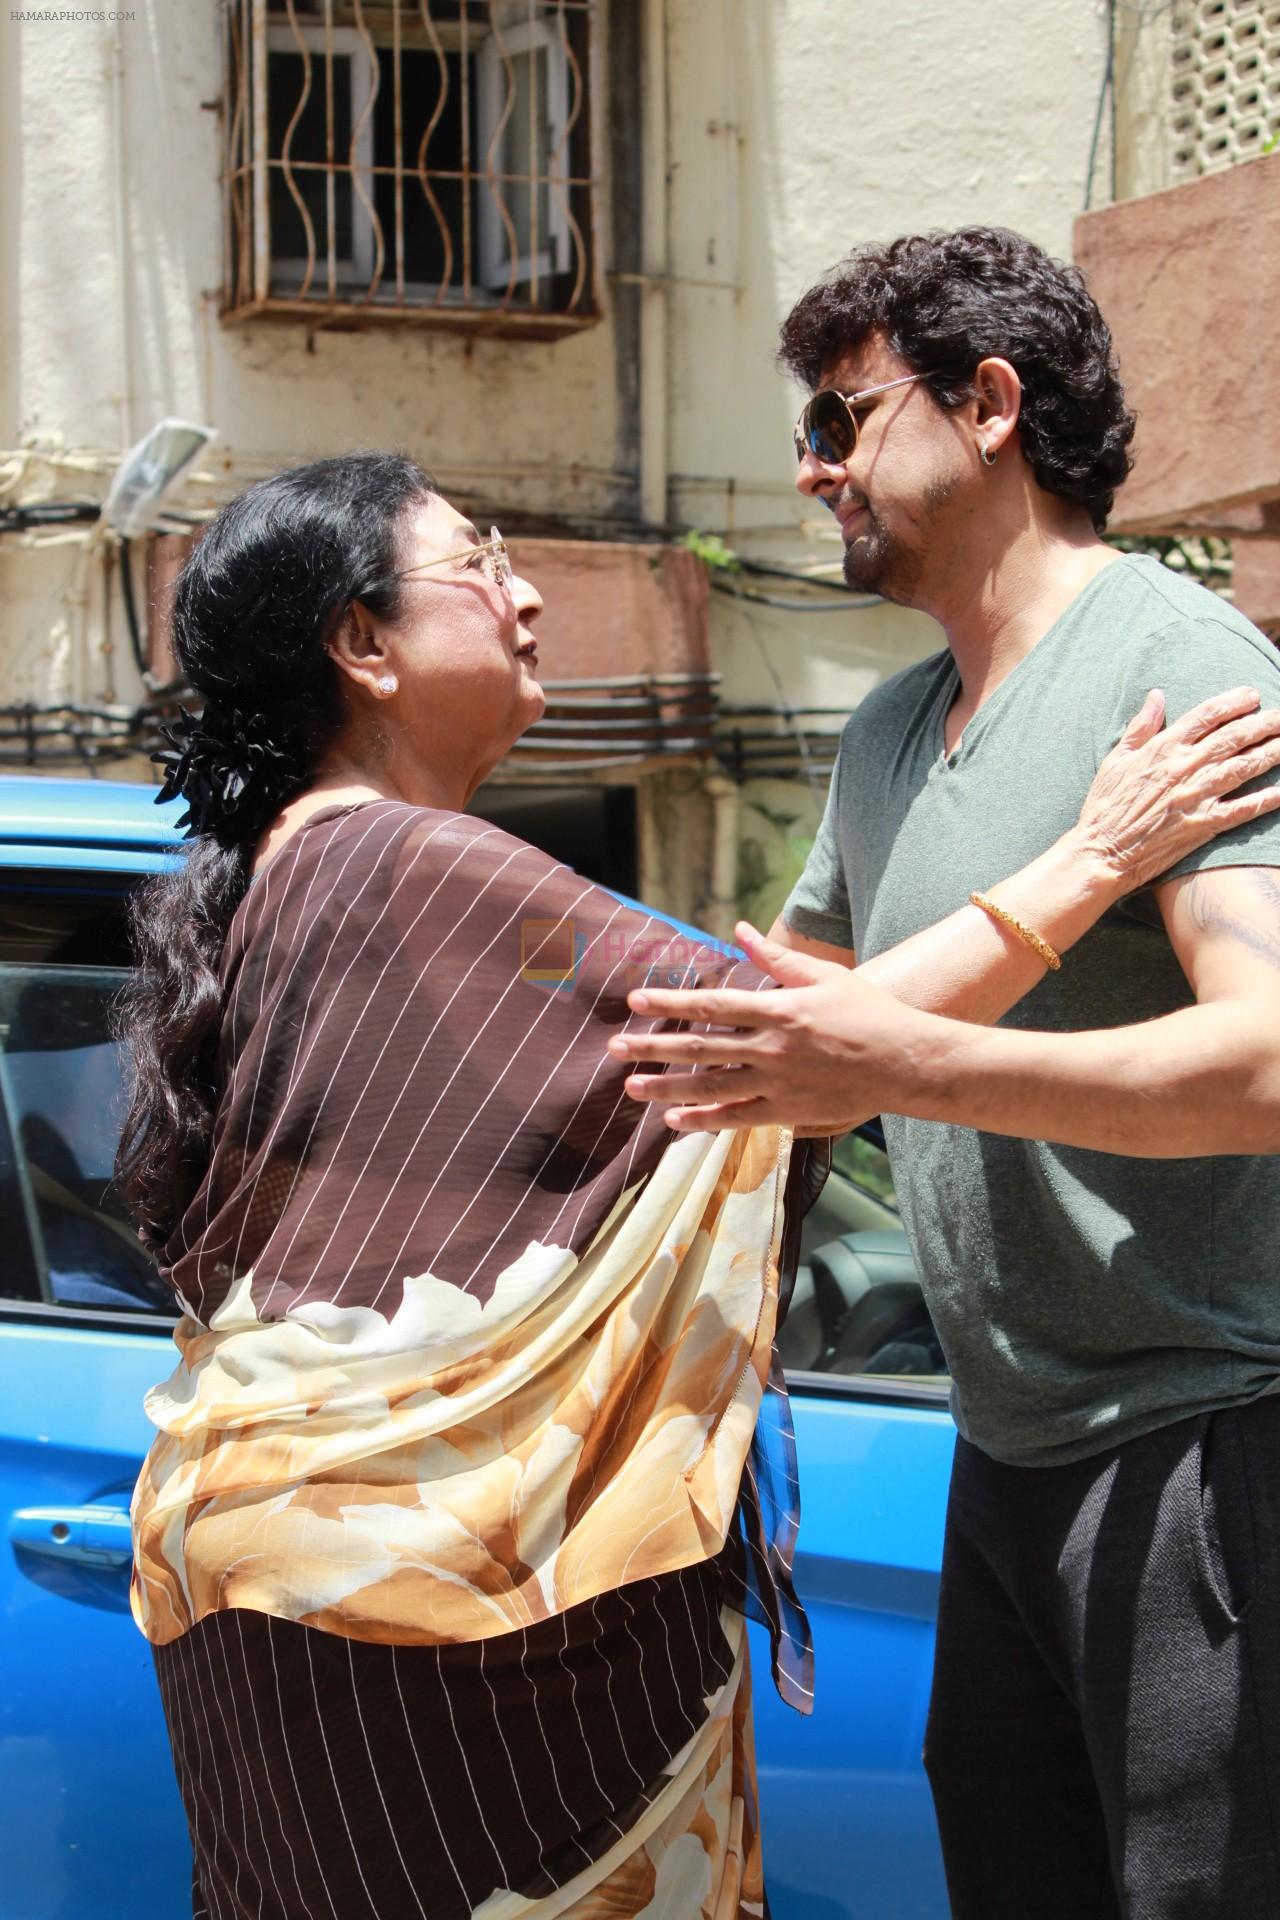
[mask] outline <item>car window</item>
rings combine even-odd
[[[0,899],[0,1225],[5,1255],[0,1264],[0,1299],[64,1309],[175,1316],[175,1300],[135,1235],[113,1181],[113,1164],[124,1108],[124,1061],[110,1034],[110,1008],[128,974],[121,927],[122,903],[91,893],[61,901],[51,894]],[[93,964],[89,954],[103,954],[108,964]]]
[[[856,1132],[850,1132],[834,1142],[832,1154],[833,1171],[891,1211],[894,1216],[899,1214],[891,1168],[883,1144]]]
[[[873,1126],[845,1135],[834,1144],[832,1173],[803,1225],[796,1285],[777,1345],[788,1373],[825,1375],[829,1381],[846,1380],[852,1390],[908,1386],[912,1394],[944,1394],[948,1383],[946,1365],[925,1302],[911,1249],[898,1212],[891,1172],[878,1127]]]

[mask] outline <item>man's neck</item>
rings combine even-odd
[[[942,624],[961,680],[961,692],[952,710],[956,732],[1039,642],[1086,585],[1120,556],[1094,533],[1086,518],[1065,514],[1032,517],[1001,539],[993,528],[986,543],[970,542],[966,564],[925,609]]]

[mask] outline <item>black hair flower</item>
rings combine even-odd
[[[182,796],[189,804],[177,824],[186,828],[187,837],[209,833],[224,845],[241,845],[258,838],[287,796],[305,781],[307,769],[298,755],[272,741],[263,714],[220,709],[210,701],[199,716],[183,708],[175,725],[160,729],[165,745],[150,757],[165,769],[165,779],[155,799],[158,805]]]

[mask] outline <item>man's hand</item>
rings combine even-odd
[[[779,983],[779,991],[761,993],[727,989],[679,991],[641,989],[628,996],[633,1011],[730,1029],[722,1033],[661,1033],[613,1037],[607,1044],[616,1058],[636,1063],[668,1063],[668,1073],[630,1074],[625,1087],[634,1099],[670,1103],[663,1119],[677,1131],[721,1130],[767,1124],[790,1125],[800,1137],[838,1135],[885,1109],[894,1111],[922,1073],[929,1020],[840,964],[784,947],[741,922],[734,936],[754,963]]]

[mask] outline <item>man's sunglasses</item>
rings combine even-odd
[[[853,455],[859,436],[859,422],[852,409],[874,396],[931,377],[925,373],[916,373],[845,395],[832,388],[823,388],[814,393],[802,411],[794,430],[794,441],[798,463],[810,454],[825,465],[842,465]]]

